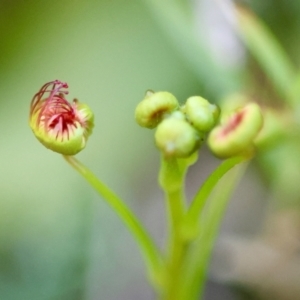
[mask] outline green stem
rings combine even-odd
[[[189,257],[189,265],[187,269],[187,275],[185,278],[184,287],[181,295],[181,299],[190,299],[188,300],[200,299],[199,294],[202,296],[204,289],[204,283],[205,285],[207,271],[215,239],[217,234],[229,200],[232,192],[242,176],[246,166],[245,164],[241,164],[226,174],[217,186],[213,196],[209,201],[201,219],[200,230],[200,235],[193,247],[193,251]]]
[[[180,167],[178,163],[177,159],[173,158],[169,159],[164,159],[163,157],[161,164],[161,168],[159,176],[159,181],[161,186],[165,193],[166,203],[168,216],[169,232],[176,232],[185,209],[185,205],[183,197],[183,182],[185,175],[185,170]]]
[[[186,216],[186,224],[185,224],[187,232],[190,230],[194,232],[197,226],[199,219],[199,217],[203,209],[207,199],[217,183],[222,177],[225,174],[236,165],[250,158],[248,157],[241,156],[237,157],[230,158],[222,162],[213,172],[206,180],[199,190],[194,198]]]
[[[169,249],[167,265],[168,276],[167,279],[166,292],[164,296],[164,300],[176,300],[180,283],[180,275],[182,266],[182,262],[184,255],[185,244],[181,237],[180,232],[180,226],[183,216],[183,210],[178,206],[173,213],[173,225],[171,233],[170,231]],[[170,204],[172,201],[172,205],[169,205],[174,208],[175,206],[182,201],[182,196],[180,191],[177,193],[172,193],[167,195],[168,201]]]
[[[147,267],[149,274],[148,274],[153,284],[157,287],[160,283],[160,275],[162,264],[162,258],[157,248],[147,232],[133,212],[129,209],[125,203],[103,183],[87,168],[75,158],[71,156],[63,156],[70,165],[79,172],[94,189],[101,195],[108,205],[110,205],[127,227],[137,242],[139,246]]]
[[[162,158],[161,167],[159,178],[160,184],[165,193],[166,203],[168,216],[169,234],[169,252],[167,258],[166,281],[164,290],[162,296],[164,300],[176,300],[180,286],[180,276],[184,254],[185,243],[181,236],[181,226],[184,214],[186,210],[184,198],[184,181],[187,168],[191,161],[185,160],[178,160],[174,158],[168,159]]]

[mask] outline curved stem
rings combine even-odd
[[[249,157],[239,156],[241,157],[236,157],[230,158],[222,162],[213,172],[206,180],[202,186],[201,186],[193,200],[191,205],[188,211],[185,219],[187,223],[188,227],[191,231],[195,231],[195,227],[196,227],[201,213],[205,205],[207,199],[215,186],[222,177],[224,175],[236,165],[251,158]]]
[[[247,164],[240,164],[228,172],[217,185],[213,195],[210,199],[209,202],[201,219],[199,238],[194,242],[193,250],[190,254],[189,263],[186,270],[187,276],[184,278],[182,294],[180,299],[203,299],[198,296],[203,296],[204,286],[206,280],[207,272],[214,243],[217,235],[231,194],[241,178],[246,168]]]
[[[123,222],[127,227],[137,242],[143,255],[149,274],[151,280],[154,285],[157,285],[160,278],[159,275],[162,265],[162,259],[160,254],[152,239],[151,238],[136,216],[118,196],[114,193],[103,183],[87,168],[75,158],[71,156],[63,156],[67,162],[83,176],[86,180],[103,198],[106,202],[118,215]]]

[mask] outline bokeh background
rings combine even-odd
[[[237,34],[229,19],[235,21],[231,1],[198,0],[191,1],[179,0],[84,0],[41,1],[33,0],[0,0],[0,126],[1,130],[0,159],[0,300],[149,300],[155,298],[144,276],[144,268],[138,251],[130,235],[115,215],[78,175],[65,162],[61,156],[44,148],[34,137],[28,125],[29,104],[32,97],[44,83],[56,79],[68,82],[70,89],[70,99],[74,97],[89,104],[95,114],[95,129],[86,149],[77,156],[123,198],[142,219],[159,244],[163,245],[165,230],[163,198],[156,181],[160,156],[153,143],[153,132],[138,127],[134,120],[134,109],[147,89],[171,91],[182,102],[191,95],[201,95],[216,103],[229,94],[247,89],[255,95],[276,95],[262,71]],[[261,163],[260,167],[254,164],[243,179],[225,217],[221,234],[213,261],[206,299],[267,299],[271,288],[261,288],[255,280],[259,277],[255,271],[236,273],[226,264],[232,261],[232,255],[248,262],[251,255],[247,251],[258,241],[244,240],[260,234],[269,209],[273,210],[268,174]],[[299,64],[300,2],[279,0],[250,0],[244,2],[270,27],[283,45],[295,65]],[[199,163],[189,173],[188,194],[192,195],[203,180],[219,162],[204,149]],[[281,291],[291,290],[300,278],[296,276],[297,280],[287,279],[287,284],[280,286]],[[297,164],[292,163],[293,175],[287,182],[293,181],[292,187],[297,187]],[[278,294],[270,299],[300,299],[296,289],[290,298]],[[299,275],[298,259],[292,272]],[[289,214],[283,221],[288,223],[291,218]],[[241,273],[246,280],[238,280]],[[247,270],[253,269],[254,264],[250,264]],[[247,259],[240,253],[250,255]],[[285,274],[292,274],[289,268]]]

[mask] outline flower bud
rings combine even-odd
[[[194,96],[187,99],[184,109],[186,116],[188,120],[195,128],[201,132],[207,132],[211,130],[217,121],[219,116],[219,108],[215,105],[211,104],[205,99],[199,96]]]
[[[73,103],[69,103],[63,96],[69,92],[64,89],[68,88],[68,84],[57,80],[54,81],[47,83],[35,95],[32,100],[30,110],[30,117],[29,121],[31,129],[39,141],[46,147],[56,152],[66,155],[74,155],[80,151],[85,147],[88,138],[92,131],[94,124],[94,116],[89,107],[85,104],[79,103],[78,100],[74,99]]]
[[[171,157],[182,158],[190,156],[197,148],[201,141],[200,137],[196,130],[186,121],[183,114],[179,112],[175,112],[172,116],[163,120],[158,126],[155,135],[155,139],[157,147],[161,150],[166,157]]]
[[[260,108],[256,103],[249,103],[244,107],[237,110],[231,114],[226,117],[221,125],[214,128],[210,133],[208,139],[208,143],[213,153],[217,156],[221,158],[226,158],[241,154],[248,151],[253,145],[253,141],[260,130],[263,124],[263,119]]]
[[[135,113],[135,118],[138,124],[143,127],[151,128],[155,128],[163,119],[167,115],[171,113],[176,110],[180,106],[177,100],[171,93],[167,92],[147,92],[145,98],[140,102],[136,108]]]

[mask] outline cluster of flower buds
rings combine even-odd
[[[138,105],[135,112],[135,118],[138,124],[144,127],[151,129],[157,127],[155,135],[155,141],[157,146],[162,152],[165,157],[183,158],[188,157],[199,148],[206,135],[215,125],[219,116],[219,110],[217,106],[209,103],[208,101],[199,96],[190,97],[183,106],[180,106],[178,100],[171,94],[167,92],[147,92],[145,97]]]
[[[67,92],[68,85],[58,80],[55,80],[44,85],[34,96],[31,102],[29,122],[31,128],[34,134],[41,143],[46,147],[56,152],[66,155],[75,155],[85,147],[88,138],[92,132],[94,124],[94,115],[88,106],[79,102],[75,98],[71,104],[64,98],[68,91]]]
[[[226,112],[220,119],[220,124],[218,125],[220,110],[218,106],[210,103],[205,99],[199,96],[194,96],[187,99],[185,104],[181,106],[175,97],[171,94],[167,92],[156,92],[148,91],[144,99],[138,104],[135,113],[135,118],[138,124],[151,129],[156,127],[155,140],[157,146],[162,152],[165,157],[183,158],[188,157],[199,148],[206,136],[208,135],[208,144],[213,153],[218,157],[222,158],[226,158],[247,153],[253,149],[253,143],[263,124],[263,119],[260,107],[255,103],[244,104],[230,113]]]

